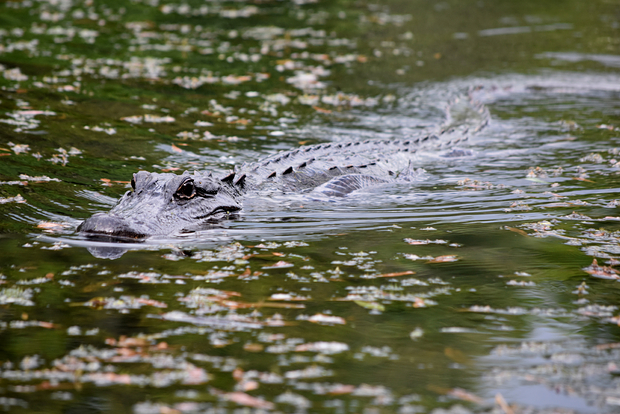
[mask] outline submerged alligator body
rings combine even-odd
[[[79,232],[88,237],[109,240],[134,240],[156,235],[168,235],[199,230],[226,219],[235,217],[242,209],[244,197],[250,193],[265,195],[276,192],[301,194],[308,193],[330,197],[342,197],[354,191],[381,184],[413,180],[418,174],[414,166],[417,152],[423,149],[454,148],[457,144],[467,140],[470,134],[482,128],[488,122],[488,111],[480,104],[469,101],[467,107],[476,120],[472,122],[461,119],[451,123],[432,134],[414,139],[392,140],[373,140],[322,144],[302,147],[273,155],[255,163],[247,163],[235,168],[234,172],[224,177],[217,178],[207,172],[186,172],[182,174],[138,172],[134,174],[131,182],[132,190],[127,192],[113,209],[106,213],[97,213],[77,227]]]

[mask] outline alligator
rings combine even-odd
[[[83,222],[78,228],[79,233],[91,239],[114,241],[131,241],[142,240],[150,236],[170,235],[201,230],[224,220],[238,217],[243,205],[243,199],[250,194],[266,196],[275,192],[284,193],[307,194],[323,197],[343,197],[357,190],[390,183],[414,181],[421,171],[413,167],[419,150],[453,149],[453,154],[462,155],[455,146],[466,141],[471,133],[478,131],[488,123],[488,111],[482,104],[468,99],[452,102],[446,112],[448,121],[436,131],[413,138],[405,139],[354,141],[303,146],[293,150],[281,152],[254,163],[245,163],[223,177],[215,177],[212,173],[196,171],[179,174],[138,171],[131,180],[131,190],[123,195],[116,206],[106,213],[97,213]],[[458,101],[467,104],[459,109]]]

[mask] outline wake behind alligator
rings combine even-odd
[[[431,133],[415,138],[388,140],[372,140],[304,146],[276,154],[254,163],[245,163],[224,177],[215,177],[209,172],[194,171],[181,174],[138,172],[134,174],[131,183],[132,190],[127,192],[113,209],[106,213],[97,213],[80,225],[77,230],[87,237],[110,241],[137,240],[156,235],[170,235],[201,230],[221,221],[237,217],[243,208],[243,199],[250,195],[268,196],[275,193],[309,194],[324,197],[344,197],[353,192],[366,188],[393,183],[414,181],[421,173],[416,164],[417,153],[422,150],[452,150],[456,156],[464,153],[456,148],[488,123],[489,115],[487,108],[470,98],[459,98],[450,102],[446,111],[446,122]]]

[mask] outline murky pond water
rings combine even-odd
[[[7,412],[124,412],[147,413],[241,412],[429,413],[616,412],[620,409],[620,326],[618,261],[620,257],[620,148],[620,7],[613,2],[365,1],[200,1],[24,0],[0,2],[0,311],[0,406]],[[450,123],[460,125],[449,138],[469,138],[457,145],[421,150],[413,159],[419,171],[414,180],[365,189],[338,200],[313,194],[265,194],[246,198],[241,216],[218,227],[172,237],[157,236],[135,244],[99,243],[76,234],[78,224],[96,212],[109,210],[127,189],[134,171],[175,172],[206,169],[221,177],[233,168],[302,145],[372,139],[413,139],[435,133]],[[490,122],[478,131],[465,131],[464,124],[477,122],[457,103],[471,100],[489,113]]]

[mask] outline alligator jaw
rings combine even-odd
[[[148,237],[158,234],[157,231],[148,232],[135,229],[130,227],[126,220],[113,214],[105,213],[96,213],[91,217],[84,221],[78,226],[77,231],[84,236],[91,240],[107,242],[131,242],[129,243],[141,242]],[[232,206],[220,206],[206,215],[193,218],[196,222],[188,227],[179,229],[180,233],[196,231],[205,225],[211,225],[236,216],[241,207]]]
[[[239,206],[218,206],[212,211],[205,215],[196,217],[194,219],[199,222],[202,221],[211,222],[218,221],[218,222],[231,216],[235,216],[241,209]]]
[[[131,227],[122,218],[105,213],[97,213],[83,222],[78,226],[77,231],[90,239],[94,239],[100,241],[127,242],[133,242],[140,241],[149,235],[131,229]]]

